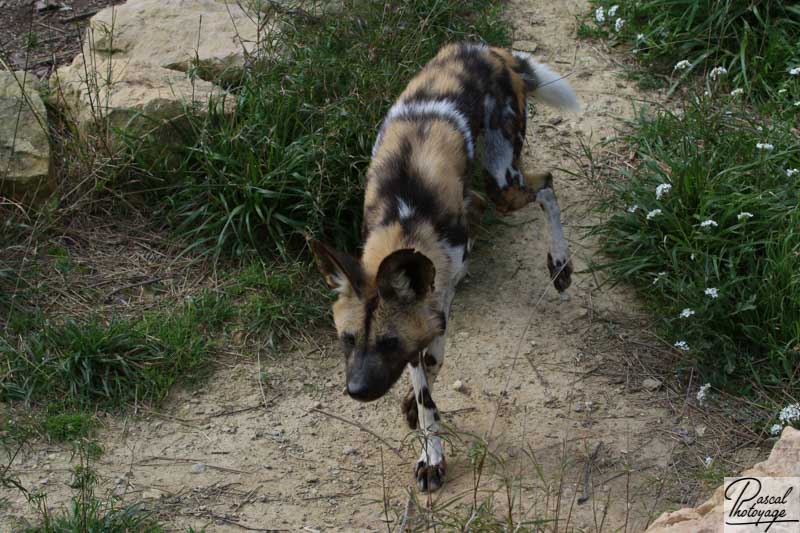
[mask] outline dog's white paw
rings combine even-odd
[[[425,460],[419,460],[415,467],[415,474],[418,488],[423,492],[433,492],[437,490],[443,485],[446,468],[446,464],[443,456],[438,464],[427,464]]]

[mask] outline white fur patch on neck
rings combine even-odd
[[[372,155],[375,156],[383,137],[384,132],[391,122],[398,119],[412,120],[420,117],[429,116],[441,118],[453,124],[459,131],[465,140],[467,155],[470,160],[474,158],[474,144],[470,127],[466,118],[458,109],[454,102],[446,99],[433,99],[409,102],[400,101],[394,104],[385,118],[373,148]]]

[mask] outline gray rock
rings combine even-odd
[[[46,109],[37,89],[39,81],[35,75],[19,71],[14,72],[0,71],[0,193],[16,198],[28,197],[33,198],[42,197],[53,190]]]
[[[657,390],[661,387],[662,383],[661,381],[656,379],[651,378],[647,378],[642,381],[642,388],[643,388],[649,391],[653,391]]]
[[[207,470],[207,466],[203,463],[197,463],[191,466],[191,473],[194,474],[199,474],[203,473]]]

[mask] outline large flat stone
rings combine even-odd
[[[268,23],[259,33],[257,17],[243,10],[236,1],[202,0],[130,0],[124,4],[103,9],[91,19],[84,43],[84,56],[93,55],[100,59],[126,59],[136,63],[149,63],[168,69],[186,72],[193,68],[199,77],[211,81],[222,79],[235,79],[241,75],[248,54],[271,33]]]
[[[119,129],[131,133],[146,133],[159,129],[167,122],[183,119],[187,114],[202,115],[208,111],[210,105],[226,106],[227,111],[232,108],[232,101],[224,99],[226,92],[214,84],[201,79],[193,79],[185,73],[160,67],[153,64],[121,59],[103,59],[86,63],[81,55],[70,65],[59,69],[50,79],[52,97],[64,108],[67,118],[77,124],[82,132],[97,126],[112,134]]]

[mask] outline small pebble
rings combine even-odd
[[[346,455],[355,455],[359,452],[354,447],[350,446],[344,446],[343,450],[343,454]]]
[[[642,387],[647,390],[654,391],[660,388],[663,383],[659,380],[651,378],[647,378],[642,381]]]
[[[452,385],[452,389],[457,392],[463,392],[464,388],[464,383],[460,380],[456,380]]]
[[[195,463],[191,468],[191,473],[196,474],[204,473],[206,471],[207,467],[204,463]]]

